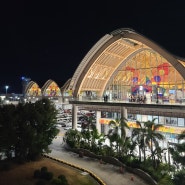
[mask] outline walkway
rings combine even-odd
[[[96,159],[94,159],[87,157],[80,158],[78,154],[72,152],[66,151],[64,147],[59,144],[60,143],[59,138],[57,138],[53,140],[53,144],[49,148],[53,150],[52,151],[49,155],[52,157],[60,159],[73,164],[79,166],[88,170],[92,172],[98,176],[106,185],[148,185],[146,182],[137,176],[127,172],[123,173],[120,173],[119,171],[119,167],[109,164],[100,164],[100,162]],[[133,178],[133,180],[130,179]]]

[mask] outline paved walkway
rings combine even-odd
[[[53,144],[49,147],[53,150],[52,151],[49,155],[52,157],[54,157],[65,161],[81,167],[86,169],[92,172],[98,176],[106,185],[148,185],[148,183],[147,183],[139,177],[133,174],[128,172],[122,173],[119,172],[119,167],[109,164],[100,164],[100,163],[97,159],[93,159],[88,157],[82,157],[84,158],[79,157],[79,155],[75,153],[67,151],[63,146],[59,145],[56,144],[58,144],[57,139],[53,139]],[[130,179],[133,177],[133,180]]]

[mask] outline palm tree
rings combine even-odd
[[[83,140],[84,146],[82,146],[89,149],[90,147],[91,134],[90,130],[82,130],[81,132]]]
[[[101,134],[98,140],[98,145],[101,151],[102,147],[102,146],[105,141],[105,135],[103,134]]]
[[[185,139],[185,130],[183,130],[181,134],[178,136],[178,140],[182,140]]]
[[[145,141],[146,145],[150,148],[151,154],[151,158],[153,162],[154,168],[156,163],[155,158],[155,154],[154,149],[158,147],[159,147],[159,140],[164,140],[164,136],[160,133],[158,131],[159,128],[163,126],[162,124],[155,124],[155,122],[156,118],[155,118],[151,121],[144,122],[144,126],[146,130],[145,135]]]
[[[174,175],[173,181],[174,185],[184,185],[185,183],[185,170],[179,170],[181,171],[177,171]]]
[[[118,144],[119,146],[118,141],[119,143],[118,139],[119,139],[118,129],[119,131],[118,127],[118,123],[117,125],[116,121],[112,120],[109,122],[109,128],[110,128],[108,132],[107,137],[109,139],[110,145],[110,147],[113,151],[114,150],[113,147],[114,146],[113,143],[116,142],[117,154],[118,152],[118,148],[119,148]]]
[[[110,134],[111,132],[115,134],[113,135],[117,140],[117,148],[118,146],[118,141],[119,143],[121,148],[121,152],[123,152],[124,148],[124,144],[126,139],[126,128],[129,129],[129,126],[127,124],[127,119],[125,118],[116,118],[115,120],[111,120],[109,123],[109,125],[112,129],[112,131],[108,134]],[[120,130],[120,134],[119,132]]]
[[[108,134],[106,135],[109,140],[110,144],[110,147],[111,151],[109,151],[109,155],[113,155],[114,151],[115,153],[115,147],[118,154],[119,150],[119,146],[120,147],[119,143],[120,141],[120,137],[117,130],[118,130],[118,127],[113,128],[115,129],[109,129]],[[112,143],[116,143],[116,147],[114,144]]]
[[[156,117],[151,121],[149,121],[141,123],[142,122],[136,121],[136,123],[138,128],[134,128],[132,134],[132,139],[135,144],[138,145],[139,149],[139,159],[141,162],[141,152],[143,152],[144,158],[144,162],[146,159],[146,146],[148,146],[150,150],[151,154],[152,161],[153,161],[155,165],[155,154],[160,160],[160,154],[161,150],[157,149],[159,148],[159,144],[158,141],[164,139],[164,136],[160,133],[158,131],[159,127],[161,127],[164,125],[160,124],[155,124]]]
[[[138,146],[139,154],[139,161],[141,162],[141,154],[143,151],[144,158],[144,162],[146,159],[145,145],[144,140],[145,142],[144,136],[145,138],[145,133],[146,129],[142,126],[141,122],[137,121],[136,122],[137,128],[133,128],[132,135],[132,141],[134,145]]]
[[[185,138],[185,130],[177,137],[179,141],[179,142],[180,143],[176,144],[174,149],[172,148],[170,148],[170,152],[172,153],[172,157],[175,162],[179,164],[181,164],[182,168],[185,168],[185,155],[182,154],[185,153],[185,142],[180,142],[183,141]]]
[[[99,133],[97,128],[94,126],[92,127],[92,131],[90,131],[91,137],[91,147],[94,152],[97,152],[94,150],[98,150],[96,149],[101,150],[101,146],[103,141],[105,141],[104,136],[104,134]],[[98,145],[99,145],[99,149],[98,149]]]

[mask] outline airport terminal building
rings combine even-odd
[[[66,82],[65,86],[49,93],[56,93],[58,97],[69,98],[69,102],[73,107],[73,128],[76,128],[77,117],[76,115],[79,109],[84,109],[96,111],[96,126],[100,132],[106,132],[109,120],[122,115],[130,121],[128,123],[130,127],[136,127],[135,121],[146,121],[156,118],[156,124],[160,123],[166,126],[160,130],[170,142],[177,143],[176,135],[181,133],[185,128],[185,59],[180,58],[170,53],[153,41],[131,29],[118,29],[102,37],[90,50],[85,56],[77,68],[74,74],[70,80]],[[36,85],[33,89],[34,83],[27,86],[26,93],[28,96],[33,97],[30,90],[32,88],[34,93],[43,93],[48,94],[47,90],[37,91]],[[49,82],[44,88],[48,87]]]

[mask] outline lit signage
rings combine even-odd
[[[182,132],[183,130],[184,132],[184,128],[174,127],[166,126],[162,126],[164,127],[159,127],[157,130],[157,131],[170,133],[175,134],[181,134]],[[114,119],[102,118],[100,118],[99,121],[100,124],[109,124],[110,121]],[[134,122],[129,121],[128,123],[127,121],[127,125],[132,128],[139,128],[139,125]]]

